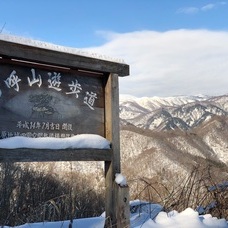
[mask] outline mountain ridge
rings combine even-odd
[[[184,96],[165,99],[166,98],[147,98],[143,101],[137,98],[133,100],[132,96],[129,101],[126,99],[120,99],[120,134],[122,163],[123,171],[129,179],[135,179],[143,177],[152,178],[160,178],[160,182],[176,182],[177,180],[172,178],[175,176],[181,179],[188,176],[197,167],[210,167],[215,175],[217,179],[227,180],[228,176],[228,95],[215,96],[185,97]]]
[[[178,128],[182,130],[189,130],[194,128],[198,126],[208,120],[214,115],[219,116],[228,116],[228,94],[223,96],[212,97],[210,96],[194,96],[187,97],[187,96],[163,98],[154,97],[150,98],[134,98],[130,97],[129,99],[120,97],[120,121],[122,125],[131,124],[145,129],[158,130],[156,131],[165,130],[169,130]]]

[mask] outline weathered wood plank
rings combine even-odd
[[[11,58],[17,58],[23,60],[32,61],[40,63],[44,63],[49,64],[69,67],[72,68],[78,68],[86,70],[102,72],[109,73],[115,73],[121,76],[125,76],[129,75],[129,65],[122,63],[115,62],[84,56],[52,50],[16,43],[3,40],[0,40],[0,56],[5,56]]]
[[[117,222],[117,227],[121,227],[130,228],[130,214],[129,197],[129,187],[127,186],[120,186],[115,183],[115,187],[117,192],[115,201],[117,202],[117,208],[116,212]]]
[[[61,150],[39,149],[33,149],[24,148],[20,149],[0,149],[0,162],[43,162],[66,161],[110,161],[112,158],[112,153],[113,155],[112,149],[69,149]]]
[[[105,161],[105,172],[106,194],[106,222],[105,227],[111,227],[122,228],[117,226],[117,220],[116,211],[118,210],[117,205],[116,199],[118,194],[117,189],[113,187],[115,184],[115,174],[120,172],[120,147],[119,124],[119,96],[118,75],[116,74],[110,74],[107,80],[105,91],[105,119],[106,133],[105,137],[112,143],[113,157],[112,161]]]
[[[0,138],[16,136],[37,137],[69,137],[78,134],[96,134],[104,136],[104,97],[103,78],[91,76],[89,73],[83,76],[73,72],[59,71],[44,69],[40,66],[29,65],[20,64],[14,65],[14,61],[5,62],[0,60],[0,88],[1,92],[0,105]],[[12,80],[13,77],[18,78],[15,84]],[[58,82],[55,78],[56,73],[59,77]],[[50,78],[50,75],[53,76],[53,82]],[[34,83],[34,77],[36,77],[36,83]],[[56,87],[51,86],[56,83]],[[15,71],[15,75],[11,74]]]

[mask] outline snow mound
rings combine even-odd
[[[218,219],[208,214],[203,216],[199,216],[198,212],[197,212],[190,208],[188,208],[183,211],[179,213],[176,211],[172,211],[168,213],[164,212],[160,212],[153,222],[158,225],[160,225],[159,227],[173,227],[180,228],[178,227],[191,228],[196,228],[217,227],[221,227],[225,228],[228,227],[227,221],[224,219]]]
[[[17,136],[9,138],[1,139],[0,142],[0,148],[11,149],[23,148],[44,149],[66,149],[70,148],[75,149],[85,148],[100,149],[110,149],[110,142],[106,139],[101,136],[93,134],[80,134],[82,135],[78,135],[68,138],[54,138],[50,137],[34,138],[30,138],[21,136]]]
[[[116,173],[115,176],[115,182],[122,187],[127,186],[127,182],[126,177],[125,177],[121,174],[120,173]]]

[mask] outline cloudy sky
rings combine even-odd
[[[103,0],[70,0],[66,1],[60,0],[41,0],[37,1],[25,0],[0,0],[0,34],[10,34],[52,43],[59,45],[83,49],[89,52],[93,52],[124,60],[130,67],[131,75],[120,79],[120,93],[140,97],[186,95],[195,95],[199,94],[214,95],[228,94],[228,2],[224,1],[208,0],[142,0],[138,1],[126,0],[117,0],[113,1]]]

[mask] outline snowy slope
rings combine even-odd
[[[214,227],[223,228],[228,228],[228,222],[224,219],[218,219],[208,214],[201,216],[197,212],[190,208],[187,209],[179,213],[176,211],[172,211],[168,213],[160,211],[161,208],[157,204],[153,205],[148,204],[144,205],[142,204],[141,208],[133,213],[131,213],[130,222],[130,228],[183,228],[216,228]],[[103,215],[99,217],[90,218],[78,219],[73,220],[72,228],[104,228],[105,218]],[[68,228],[71,221],[60,221],[58,222],[52,222],[32,223],[14,227],[17,228]],[[2,228],[9,228],[7,225]]]
[[[196,127],[203,123],[208,121],[214,116],[228,116],[228,95],[216,97],[199,96],[191,97],[182,96],[163,98],[156,97],[146,98],[148,97],[140,98],[130,97],[124,96],[120,96],[120,116],[121,124],[124,125],[131,124],[140,128],[160,131],[163,130],[171,130],[175,129],[188,130]]]

